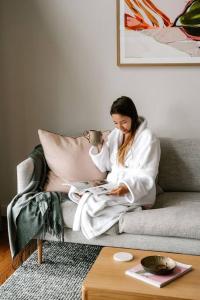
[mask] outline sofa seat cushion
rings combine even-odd
[[[133,212],[128,212],[122,216],[119,222],[119,233],[125,232],[126,233],[140,235],[140,234],[147,235],[163,236],[174,237],[191,238],[196,239],[200,239],[200,193],[186,192],[172,192],[160,194],[157,198],[156,203],[153,209]]]

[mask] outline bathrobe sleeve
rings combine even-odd
[[[96,147],[92,146],[89,151],[89,154],[92,160],[98,169],[102,172],[110,171],[111,170],[111,166],[109,150],[109,139],[106,143],[105,141],[100,152],[98,154],[98,151]]]
[[[149,142],[142,144],[141,150],[139,152],[138,156],[139,162],[139,168],[132,168],[130,167],[126,175],[119,183],[125,184],[128,188],[132,196],[130,202],[133,203],[137,203],[143,205],[142,200],[143,197],[147,196],[150,191],[155,187],[155,181],[158,171],[161,150],[160,149],[160,142],[155,136],[154,139]],[[152,202],[152,197],[149,197],[148,201]],[[154,204],[152,203],[144,203],[147,204]]]

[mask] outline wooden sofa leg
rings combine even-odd
[[[38,264],[41,264],[42,262],[42,253],[43,255],[42,250],[43,250],[42,247],[42,240],[38,239],[37,238],[37,243],[38,257]]]

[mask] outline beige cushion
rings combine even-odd
[[[70,189],[62,184],[66,182],[59,177],[53,172],[50,170],[49,169],[44,187],[44,191],[48,191],[50,192],[54,191],[61,192],[68,192],[69,190]]]
[[[92,161],[89,155],[89,150],[91,146],[86,138],[82,136],[76,138],[64,136],[43,130],[39,129],[38,132],[40,141],[42,145],[47,163],[51,171],[62,180],[66,182],[74,181],[95,180],[103,180],[106,176],[106,172],[103,173],[98,170]],[[109,132],[108,131],[103,134],[105,139]]]
[[[125,232],[131,234],[142,235],[149,235],[171,237],[180,237],[185,238],[200,239],[200,192],[166,192],[159,195],[156,200],[156,203],[153,209],[130,212],[123,214],[119,222],[119,229],[120,233]]]

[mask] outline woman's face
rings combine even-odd
[[[116,128],[118,128],[120,130],[125,134],[130,133],[131,131],[132,119],[130,117],[119,114],[112,114],[112,116],[111,116]]]

